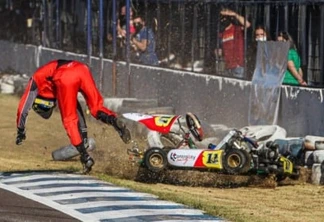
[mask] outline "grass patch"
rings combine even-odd
[[[129,161],[126,151],[131,145],[124,145],[112,127],[100,124],[89,117],[88,122],[88,135],[95,139],[97,148],[91,153],[96,163],[91,174],[100,179],[109,182],[141,192],[146,192],[157,196],[161,199],[172,201],[200,209],[211,215],[225,218],[231,221],[246,222],[276,222],[281,221],[306,222],[314,222],[323,221],[324,215],[324,187],[312,185],[304,182],[285,183],[285,186],[278,186],[267,179],[255,180],[252,187],[251,178],[240,176],[236,177],[209,172],[187,171],[170,171],[158,177],[151,177],[140,170],[137,165],[132,165]],[[48,170],[65,171],[79,173],[82,167],[78,157],[68,161],[52,161],[51,152],[70,143],[62,125],[59,112],[55,112],[50,120],[44,120],[31,111],[28,117],[27,128],[27,140],[20,146],[15,145],[16,130],[15,121],[19,97],[0,94],[0,102],[3,106],[0,110],[1,121],[0,130],[1,139],[0,148],[0,172],[25,171],[44,171]],[[137,141],[142,145],[144,141]]]

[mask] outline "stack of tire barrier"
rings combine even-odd
[[[311,179],[313,184],[320,185],[324,185],[324,137],[312,136],[306,136],[305,139],[305,144],[309,150],[305,152],[305,167],[312,169],[312,174]]]
[[[20,74],[12,75],[14,74],[5,74],[1,77],[0,82],[0,89],[1,93],[6,94],[15,94],[19,95],[19,96],[23,94],[25,87],[28,82],[29,78],[27,75],[23,74],[22,75]]]

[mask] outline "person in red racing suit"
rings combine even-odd
[[[22,96],[18,106],[16,123],[17,125],[17,131],[16,144],[19,145],[26,139],[26,122],[29,110],[32,108],[36,113],[46,119],[50,117],[57,103],[60,110],[62,122],[72,145],[74,145],[80,154],[80,160],[83,165],[85,174],[90,172],[93,165],[94,161],[89,155],[86,150],[87,142],[87,129],[81,106],[78,101],[77,97],[79,92],[83,95],[90,110],[92,116],[101,121],[114,127],[125,144],[130,142],[130,132],[122,122],[118,120],[116,113],[103,106],[103,99],[99,91],[96,87],[94,80],[88,66],[78,61],[64,60],[54,60],[44,65],[37,70],[30,79]]]

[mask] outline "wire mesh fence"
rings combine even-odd
[[[0,12],[1,26],[0,38],[18,43],[31,44],[107,58],[117,60],[123,60],[135,63],[141,63],[137,56],[142,53],[134,48],[133,40],[138,33],[132,33],[132,22],[139,15],[147,31],[151,29],[152,35],[147,40],[147,45],[154,41],[154,45],[150,46],[158,58],[158,62],[151,65],[215,75],[231,76],[232,72],[227,72],[228,66],[226,59],[224,29],[222,19],[226,16],[235,25],[241,27],[241,37],[234,36],[234,42],[228,50],[238,57],[242,52],[243,58],[243,74],[240,78],[250,80],[253,74],[256,52],[256,30],[262,26],[267,36],[267,41],[276,41],[280,31],[288,32],[293,39],[301,59],[301,64],[305,77],[311,87],[323,86],[324,54],[324,2],[315,0],[287,0],[283,1],[269,0],[242,1],[208,0],[154,0],[53,0],[0,0]],[[223,10],[230,10],[230,14],[222,15]],[[119,35],[124,26],[125,31],[124,35]]]

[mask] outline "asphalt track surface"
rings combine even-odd
[[[95,178],[89,176],[56,172],[13,172],[11,173],[0,173],[0,221],[17,222],[54,222],[58,221],[63,222],[81,221],[92,222],[98,221],[107,222],[149,222],[153,221],[162,222],[182,222],[189,221],[193,222],[218,221],[225,221],[220,218],[214,217],[206,214],[200,210],[190,208],[187,206],[167,201],[159,200],[157,196],[149,194],[137,192],[123,187],[119,187],[113,184],[101,181]]]
[[[31,200],[11,192],[0,188],[0,221],[3,222],[7,221],[8,222],[43,222],[47,221],[56,222],[73,222],[80,221],[76,219],[61,212],[47,206]]]

